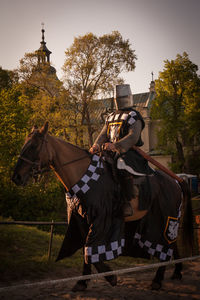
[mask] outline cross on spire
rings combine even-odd
[[[152,76],[152,81],[154,81],[153,78],[154,74],[152,70],[151,74]]]
[[[46,44],[44,41],[45,40],[44,35],[45,30],[44,29],[44,23],[43,22],[41,23],[42,27],[42,31],[41,29],[42,33],[42,42]]]

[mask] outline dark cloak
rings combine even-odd
[[[137,257],[147,257],[154,256],[163,261],[171,259],[173,253],[174,243],[176,242],[177,238],[181,214],[182,200],[182,193],[181,188],[177,182],[169,176],[160,171],[156,171],[154,176],[150,176],[149,181],[151,188],[151,205],[148,212],[140,221],[125,223],[125,247],[123,251],[123,255]]]
[[[139,257],[146,257],[155,256],[162,260],[167,260],[171,258],[173,254],[173,245],[176,240],[181,210],[181,194],[180,187],[175,180],[159,171],[155,172],[149,176],[148,183],[151,187],[151,202],[148,202],[149,210],[145,217],[138,221],[131,222],[124,224],[122,217],[119,186],[112,178],[110,172],[98,162],[95,171],[99,176],[97,180],[90,180],[86,183],[80,182],[75,186],[76,194],[72,190],[67,194],[68,220],[69,223],[65,237],[58,256],[57,260],[70,256],[75,253],[78,249],[84,247],[84,255],[86,263],[93,263],[116,258],[120,255]],[[83,193],[86,184],[90,189]],[[90,174],[90,177],[98,177]]]
[[[82,178],[66,195],[68,214],[68,229],[60,251],[57,260],[70,256],[76,252],[79,249],[84,246],[85,263],[93,263],[116,258],[122,253],[122,249],[124,245],[123,230],[124,223],[121,215],[121,202],[118,191],[118,185],[112,178],[105,165],[104,166],[97,155],[94,155],[92,162],[86,173]]]

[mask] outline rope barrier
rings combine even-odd
[[[131,273],[141,271],[148,270],[154,268],[158,268],[158,267],[170,265],[180,263],[182,262],[195,260],[200,258],[200,255],[196,256],[194,256],[186,258],[182,258],[180,259],[157,263],[130,268],[123,269],[106,272],[92,274],[66,278],[53,280],[45,281],[30,283],[16,285],[3,287],[0,288],[0,292],[10,291],[13,290],[23,288],[30,288],[49,285],[53,285],[67,282],[72,281],[84,280],[97,278],[105,276],[116,275],[127,273]]]

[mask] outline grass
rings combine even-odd
[[[78,251],[72,257],[56,262],[55,261],[63,240],[63,236],[55,235],[54,233],[51,257],[50,262],[48,259],[48,250],[50,237],[50,233],[43,231],[31,226],[13,225],[0,225],[0,283],[7,284],[17,281],[30,280],[37,280],[45,278],[61,278],[66,277],[66,274],[73,276],[82,274],[82,268],[83,260],[82,249]],[[121,257],[110,262],[109,261],[110,266],[114,269],[130,267],[138,263],[142,263],[146,260],[139,259],[135,259],[128,257]]]
[[[1,273],[0,281],[7,282],[26,279],[26,280],[42,278],[52,273],[53,274],[63,273],[66,269],[80,269],[82,262],[82,256],[80,252],[77,252],[72,258],[68,258],[60,262],[55,262],[59,250],[62,243],[63,237],[58,235],[54,235],[51,259],[49,262],[48,257],[48,251],[50,236],[50,234],[33,227],[18,225],[0,225],[0,275]]]

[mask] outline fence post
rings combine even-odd
[[[51,228],[50,237],[49,245],[48,254],[48,261],[50,261],[51,257],[52,244],[53,240],[53,231],[54,227],[53,229],[54,225],[53,223],[55,222],[52,220]]]
[[[200,250],[200,228],[197,228],[197,237],[199,252]],[[199,227],[200,223],[200,215],[196,215],[195,217],[196,221],[196,225],[197,223]]]

